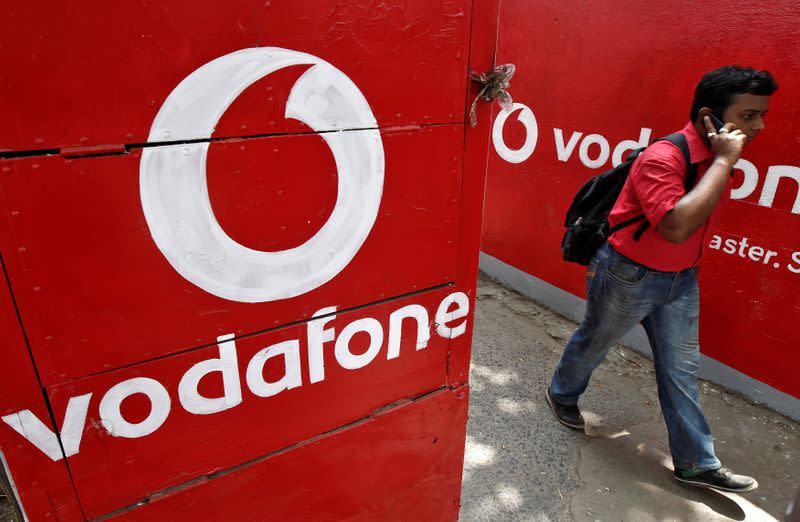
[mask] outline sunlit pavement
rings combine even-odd
[[[715,436],[717,453],[725,466],[756,477],[760,485],[757,490],[741,495],[681,486],[673,481],[666,432],[658,405],[652,362],[630,350],[615,346],[605,363],[596,371],[581,404],[587,424],[587,434],[575,432],[557,423],[543,400],[544,390],[568,337],[577,325],[516,293],[483,278],[479,282],[471,372],[471,397],[463,480],[461,520],[588,521],[647,521],[780,520],[796,489],[800,486],[799,424],[706,382],[701,385],[701,400]]]

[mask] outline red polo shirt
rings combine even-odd
[[[634,163],[618,199],[609,216],[609,222],[611,226],[628,219],[644,214],[651,225],[638,241],[632,238],[641,223],[636,223],[616,232],[608,242],[620,253],[640,264],[659,271],[676,272],[698,265],[709,226],[708,221],[682,244],[671,243],[655,230],[657,225],[685,194],[684,182],[687,166],[680,150],[669,141],[659,141],[649,146]],[[713,160],[713,154],[705,141],[690,122],[680,131],[686,138],[692,163],[698,163],[698,182]],[[729,190],[727,186],[720,201],[729,198]]]

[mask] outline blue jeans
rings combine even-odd
[[[675,467],[682,470],[702,471],[721,467],[716,457],[710,429],[698,401],[699,345],[698,341],[699,293],[695,268],[677,272],[659,272],[640,265],[615,251],[609,244],[605,243],[594,256],[587,270],[587,309],[583,322],[568,342],[550,385],[551,394],[560,404],[576,405],[581,394],[585,391],[593,371],[604,359],[610,347],[641,321],[649,340],[653,354],[659,398],[669,437],[669,445]]]

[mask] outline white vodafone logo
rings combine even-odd
[[[500,111],[495,120],[493,127],[492,138],[495,149],[499,156],[510,163],[521,163],[528,159],[532,154],[536,146],[538,135],[538,127],[536,119],[531,109],[527,106],[523,104],[514,102],[510,111]],[[503,136],[503,131],[505,123],[509,116],[519,109],[520,112],[517,118],[524,126],[526,130],[526,136],[525,141],[521,148],[517,149],[511,149],[505,144]]]
[[[296,248],[270,252],[253,250],[236,242],[226,234],[213,214],[207,188],[206,163],[209,141],[144,148],[140,165],[140,196],[145,217],[155,243],[174,269],[187,280],[215,296],[239,302],[267,302],[294,297],[315,289],[333,278],[348,265],[365,241],[376,219],[382,195],[385,165],[382,142],[375,118],[366,99],[356,85],[341,71],[318,57],[287,49],[267,47],[241,50],[218,58],[202,66],[187,77],[170,93],[154,120],[148,141],[209,139],[220,118],[235,99],[250,85],[273,72],[289,66],[307,64],[312,66],[294,83],[286,104],[285,117],[298,119],[317,132],[344,129],[369,129],[344,132],[328,132],[320,134],[331,149],[338,171],[338,198],[329,219],[311,239]]]

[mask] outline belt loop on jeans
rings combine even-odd
[[[614,248],[610,244],[607,240],[603,245],[602,244],[600,249],[601,256],[606,262],[612,260],[616,252]],[[603,250],[607,251],[605,255],[603,255]]]

